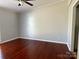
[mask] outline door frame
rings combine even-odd
[[[76,15],[76,8],[79,3],[79,0],[72,0],[68,7],[68,45],[71,51],[75,50],[74,49],[74,36],[75,32],[73,31],[75,31],[75,27]]]
[[[74,35],[75,35],[76,7],[77,7],[77,5],[79,4],[79,0],[71,0],[70,4],[69,4],[69,6],[68,6],[68,45],[71,51],[74,51],[74,38],[75,36]],[[79,51],[78,51],[78,55],[79,55]],[[79,58],[78,56],[77,59]],[[79,50],[79,49],[78,49]]]

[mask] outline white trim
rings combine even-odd
[[[69,44],[71,49],[69,50],[73,51],[74,49],[74,32],[75,28],[74,30],[75,26],[75,22],[76,10],[75,11],[77,4],[78,6],[78,2],[79,0],[72,0],[68,8],[69,8],[68,12],[69,10],[68,15],[68,41],[69,39],[68,44]]]
[[[15,40],[18,38],[22,38],[32,40],[42,41],[47,42],[52,42],[64,44],[68,44],[65,42],[61,42],[57,41],[59,42],[55,41],[48,40],[42,39],[33,38],[25,37],[14,37],[16,38],[12,38],[12,39],[0,42],[2,44],[10,41]]]
[[[54,41],[50,40],[40,39],[35,38],[23,37],[19,37],[22,38],[32,40],[42,41],[49,42],[53,42],[57,43],[66,44],[65,42]]]
[[[68,1],[68,5],[69,7],[72,2],[72,0],[70,0]]]
[[[69,5],[69,19],[68,20],[69,20],[69,23],[68,23],[69,25],[68,26],[69,33],[68,34],[69,34],[69,40],[70,40],[70,43],[71,45],[70,46],[72,51],[73,51],[73,49],[74,48],[73,45],[74,45],[74,35],[75,33],[74,33],[74,28],[75,28],[75,17],[77,16],[75,14],[76,13],[76,10],[75,10],[77,5],[79,4],[79,0],[72,0],[70,5]],[[78,52],[77,53],[78,53],[77,55],[77,59],[79,59],[79,48],[78,48]],[[79,42],[78,42],[79,45]],[[70,23],[70,24],[69,23]]]
[[[16,38],[12,38],[8,40],[2,41],[0,41],[0,45],[1,44],[14,40],[20,37],[14,37]]]
[[[33,38],[23,37],[15,37],[17,38],[12,38],[12,39],[0,42],[1,44],[12,41],[12,40],[16,40],[18,38],[22,38],[32,40],[41,41],[46,42],[57,43],[62,44],[66,44],[69,50],[70,50],[70,47],[68,43],[64,42],[61,42],[57,41],[59,42],[55,41],[48,40],[42,39]]]

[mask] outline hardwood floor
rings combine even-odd
[[[2,44],[1,45],[2,54],[3,58],[1,59],[70,59],[68,55],[65,54],[70,51],[68,49],[67,46],[68,45],[56,43],[45,42],[39,41],[25,39],[19,38],[18,39]]]

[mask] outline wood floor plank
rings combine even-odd
[[[17,39],[3,44],[1,44],[2,53],[4,58],[2,59],[69,59],[68,55],[67,57],[66,57],[62,55],[66,55],[66,52],[70,52],[69,51],[67,47],[67,45],[63,44],[55,43],[45,42],[33,40],[26,39],[20,38]]]

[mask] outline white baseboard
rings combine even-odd
[[[68,44],[66,42],[62,42],[49,40],[41,39],[34,38],[24,37],[14,37],[16,38],[12,38],[8,40],[0,42],[1,44],[4,43],[14,40],[16,40],[18,38],[22,38],[32,40],[43,41],[48,42],[52,42],[64,44]]]
[[[42,39],[33,38],[25,37],[17,37],[4,41],[0,42],[0,44],[1,44],[12,41],[13,40],[17,40],[15,39],[22,38],[32,40],[42,41],[47,42],[51,42],[55,43],[66,44],[68,46],[69,50],[71,50],[68,44],[69,43],[64,42],[54,41]]]

